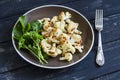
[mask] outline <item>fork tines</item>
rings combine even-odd
[[[95,25],[103,25],[103,10],[101,9],[97,9],[96,12],[95,21]]]

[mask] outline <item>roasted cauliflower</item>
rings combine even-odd
[[[42,29],[41,34],[46,38],[40,42],[42,43],[40,44],[42,48],[45,53],[52,57],[57,57],[55,56],[61,55],[60,59],[58,60],[64,60],[71,61],[73,58],[73,56],[76,51],[76,49],[81,53],[83,52],[84,46],[82,44],[82,38],[81,36],[82,32],[77,29],[79,25],[79,24],[75,22],[70,19],[71,18],[71,14],[68,12],[61,12],[58,16],[54,16],[52,19],[48,18],[44,18],[40,20],[39,21],[39,22],[43,22],[44,26],[43,24],[43,31]]]

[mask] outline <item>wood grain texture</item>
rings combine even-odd
[[[120,78],[120,71],[118,71],[108,74],[105,75],[95,79],[93,80],[119,80]]]
[[[2,9],[2,14],[0,15],[0,19],[10,17],[15,15],[22,14],[31,9],[42,5],[53,4],[60,4],[70,2],[75,0],[3,0],[1,1],[0,2],[0,9],[1,11]],[[5,11],[3,11],[3,10],[7,10]]]
[[[106,62],[104,66],[102,67],[100,67],[96,66],[94,58],[95,58],[95,53],[94,48],[91,52],[87,58],[86,58],[81,62],[71,67],[63,69],[55,70],[51,70],[40,68],[33,66],[28,66],[14,71],[10,71],[6,73],[2,74],[1,75],[1,79],[3,80],[7,80],[7,78],[10,78],[10,80],[27,80],[25,79],[33,80],[33,79],[37,80],[41,79],[39,80],[62,80],[60,79],[69,80],[67,79],[72,80],[88,80],[98,76],[102,75],[118,70],[120,70],[120,67],[117,67],[120,65],[119,63],[120,57],[118,52],[120,52],[120,40],[119,40],[109,43],[103,45],[105,55],[106,59]],[[112,55],[113,53],[114,50],[114,55]],[[111,64],[112,62],[112,66]]]
[[[1,0],[0,3],[0,9],[1,11],[2,9],[2,14],[0,15],[0,19],[6,18],[9,17],[20,14],[22,14],[31,9],[42,5],[53,4],[59,4],[67,6],[75,9],[82,13],[88,18],[90,19],[91,17],[93,20],[94,16],[95,13],[94,13],[97,8],[101,8],[104,9],[105,14],[104,15],[104,16],[113,15],[115,13],[119,13],[120,11],[119,12],[120,6],[118,5],[119,1],[117,0],[112,0],[108,1],[104,0],[86,0],[88,1],[80,0],[30,0],[32,1],[26,0]],[[7,10],[5,11],[3,11],[3,10]]]
[[[11,40],[11,37],[12,33],[11,35],[13,27],[15,23],[20,15],[16,15],[18,16],[15,16],[3,19],[0,20],[0,43],[3,42],[10,40]]]
[[[70,7],[74,9],[75,9],[83,14],[90,20],[90,19],[94,19],[95,17],[95,10],[98,9],[103,9],[104,11],[104,17],[111,16],[109,15],[114,15],[118,13],[120,13],[120,6],[118,5],[120,2],[119,0],[108,0],[110,1],[104,0],[88,0],[86,1],[82,0],[78,0],[80,1],[76,1],[64,4],[63,5]]]
[[[12,45],[11,41],[7,42],[6,42],[2,44],[0,44],[0,73],[10,70],[14,69],[28,65],[29,64],[22,59],[21,58],[17,53],[16,55],[16,52]]]

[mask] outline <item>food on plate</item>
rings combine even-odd
[[[68,12],[61,12],[58,16],[54,16],[50,19],[51,18],[44,18],[36,20],[32,22],[25,23],[25,16],[20,17],[18,23],[17,22],[16,26],[13,31],[14,33],[14,37],[18,42],[18,49],[26,49],[30,51],[40,62],[41,63],[48,63],[47,61],[47,57],[49,56],[54,58],[55,57],[60,56],[59,60],[65,60],[69,61],[73,60],[74,55],[77,49],[81,54],[83,52],[84,46],[82,44],[82,38],[81,36],[82,32],[78,30],[78,28],[79,24],[71,20],[72,15]]]

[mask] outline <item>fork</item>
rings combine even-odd
[[[95,27],[98,32],[98,47],[96,59],[96,63],[100,66],[103,66],[105,62],[103,51],[102,45],[101,32],[103,29],[103,10],[102,9],[98,9],[96,10],[95,23]]]

